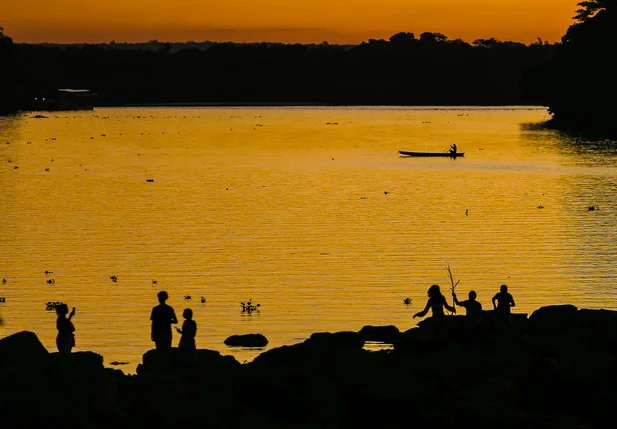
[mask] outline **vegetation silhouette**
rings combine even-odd
[[[617,113],[617,106],[614,101],[617,90],[617,7],[616,0],[595,0],[579,2],[575,17],[576,23],[569,27],[556,51],[555,57],[543,64],[534,66],[523,73],[522,90],[526,98],[535,103],[547,105],[553,116],[548,125],[555,128],[590,136],[605,137],[617,137],[617,129],[614,125],[614,118]]]
[[[394,34],[389,40],[370,40],[359,45],[332,45],[325,43],[314,45],[267,43],[240,44],[211,42],[178,44],[153,42],[135,45],[116,43],[92,45],[14,44],[5,35],[3,53],[3,91],[12,88],[11,102],[13,109],[37,109],[33,101],[37,94],[60,88],[88,89],[100,95],[96,105],[195,104],[206,103],[242,104],[419,105],[513,105],[528,104],[518,87],[522,71],[546,62],[554,56],[556,46],[540,41],[527,46],[521,43],[488,39],[479,39],[470,44],[460,39],[451,40],[441,33],[424,32],[418,38],[410,31]]]

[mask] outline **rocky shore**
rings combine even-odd
[[[175,349],[165,357],[153,350],[146,352],[135,376],[103,366],[103,357],[90,351],[64,356],[46,351],[34,333],[22,332],[0,339],[0,427],[36,427],[113,428],[117,427],[178,428],[338,428],[357,427],[390,428],[613,428],[617,401],[617,312],[602,310],[581,310],[569,305],[543,307],[528,315],[514,315],[512,329],[505,332],[493,324],[492,312],[486,312],[482,332],[469,338],[464,316],[448,317],[448,338],[435,338],[428,319],[405,333],[394,327],[365,327],[359,332],[316,333],[303,343],[268,350],[246,365],[211,350],[198,350],[195,355],[183,356]],[[374,352],[362,349],[366,341],[382,341],[394,344],[394,349]]]

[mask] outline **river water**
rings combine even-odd
[[[126,361],[125,371],[132,372],[146,350],[151,349],[149,315],[159,290],[166,290],[179,318],[184,308],[192,308],[198,326],[197,347],[217,350],[243,361],[253,359],[261,350],[229,349],[222,342],[231,334],[262,333],[271,341],[268,348],[300,342],[316,331],[357,330],[366,325],[396,324],[402,331],[415,325],[411,315],[424,307],[428,286],[438,282],[446,293],[450,282],[446,269],[450,265],[461,297],[473,288],[486,309],[501,284],[507,283],[521,313],[547,304],[571,303],[581,307],[616,309],[617,147],[609,142],[584,142],[529,125],[548,118],[544,108],[157,108],[101,109],[91,112],[52,112],[37,120],[32,113],[0,119],[0,275],[7,283],[0,284],[2,336],[22,330],[34,330],[47,348],[55,350],[55,314],[45,310],[46,301],[62,301],[78,309],[75,317],[77,349],[100,352],[107,362]],[[397,150],[444,152],[454,142],[465,158],[404,158]],[[261,305],[259,313],[242,314],[240,302],[250,300]],[[410,307],[402,304],[405,297],[413,298]]]

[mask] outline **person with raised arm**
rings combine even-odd
[[[75,345],[75,340],[74,333],[75,329],[71,320],[75,314],[76,310],[74,307],[69,315],[68,306],[63,303],[56,307],[57,318],[56,325],[58,333],[56,339],[56,343],[58,350],[61,354],[70,354],[72,349]]]
[[[449,312],[456,313],[455,307],[449,305],[440,290],[439,285],[433,284],[428,291],[428,301],[423,311],[414,314],[413,318],[420,317],[424,317],[428,313],[429,309],[432,311],[431,324],[437,336],[439,337],[443,336],[445,328],[445,319],[444,306]]]
[[[452,294],[455,305],[462,307],[466,309],[466,317],[470,325],[479,326],[482,321],[482,307],[481,303],[477,301],[477,296],[476,292],[472,290],[468,294],[468,300],[459,301],[455,292],[453,290]]]

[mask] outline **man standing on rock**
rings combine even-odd
[[[168,351],[171,349],[172,335],[171,324],[177,324],[177,319],[173,308],[166,304],[168,297],[167,291],[162,291],[157,294],[160,305],[153,307],[150,320],[152,321],[151,334],[151,338],[155,343],[156,349],[160,351]]]
[[[508,286],[504,284],[500,288],[500,292],[498,293],[492,298],[492,302],[498,316],[499,323],[502,325],[502,328],[510,328],[511,324],[511,307],[515,307],[515,303],[512,296],[508,291]]]

